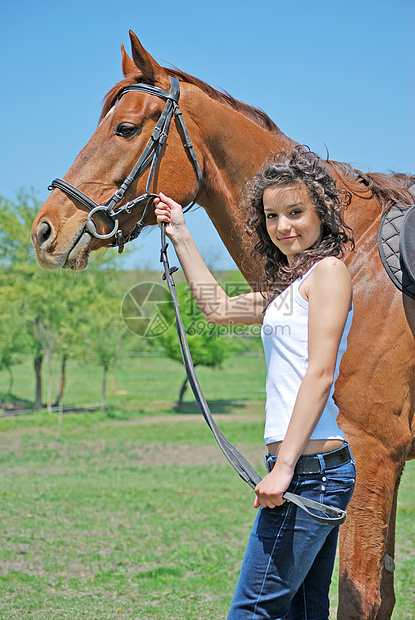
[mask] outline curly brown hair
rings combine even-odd
[[[249,217],[245,229],[248,235],[257,240],[251,254],[265,258],[265,267],[260,289],[263,294],[274,295],[282,291],[297,278],[305,273],[317,261],[328,256],[343,257],[348,246],[353,249],[353,231],[344,222],[342,213],[351,201],[351,194],[347,190],[336,187],[336,182],[327,171],[319,157],[305,146],[296,146],[290,153],[280,152],[268,159],[254,178],[245,185],[242,205],[247,208]],[[271,240],[267,231],[263,200],[264,190],[269,187],[282,187],[285,186],[306,187],[322,223],[322,236],[313,246],[297,254],[289,265],[286,257]]]

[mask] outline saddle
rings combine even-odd
[[[415,206],[411,207],[395,204],[382,217],[378,232],[378,246],[381,260],[391,280],[399,290],[415,300]],[[415,184],[412,184],[409,189],[414,196],[415,202]]]

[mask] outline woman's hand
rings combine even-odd
[[[287,490],[291,482],[293,475],[293,470],[289,468],[282,470],[282,468],[278,468],[278,460],[271,473],[265,476],[255,488],[256,497],[254,501],[254,508],[264,507],[273,508],[282,505],[286,500],[282,498],[283,493]]]
[[[186,230],[186,226],[182,207],[172,199],[160,192],[159,197],[154,199],[155,207],[155,214],[157,218],[157,222],[160,227],[162,222],[167,222],[166,231],[167,236],[172,240],[182,232]]]

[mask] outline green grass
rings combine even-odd
[[[171,413],[174,405],[178,398],[180,387],[185,377],[185,371],[182,365],[177,362],[158,356],[147,355],[126,357],[109,373],[107,391],[108,408],[113,413],[125,416],[146,413],[156,414]],[[262,355],[235,356],[225,361],[223,369],[212,369],[200,366],[197,370],[199,380],[207,397],[213,404],[212,409],[218,413],[225,413],[229,407],[235,408],[250,403],[255,403],[254,411],[260,412],[261,408],[256,406],[258,401],[264,401],[265,395],[264,385],[265,363]],[[99,368],[79,364],[69,359],[64,404],[78,406],[100,402],[102,374]],[[28,406],[34,398],[34,381],[32,365],[28,362],[14,368],[15,382],[14,394],[27,402]],[[0,401],[2,395],[6,395],[9,380],[7,372],[0,372]],[[43,401],[45,403],[48,377],[48,364],[44,362]],[[59,381],[59,370],[57,365],[52,371],[53,377],[54,395]],[[190,387],[184,400],[192,401]],[[194,412],[198,411],[196,407],[192,406]]]
[[[0,419],[0,619],[95,619],[220,620],[226,617],[250,528],[255,515],[252,505],[252,492],[225,462],[201,416],[183,414],[179,416],[172,410],[184,372],[179,365],[159,357],[126,358],[119,369],[115,369],[107,416],[97,411],[64,414],[62,438],[57,439],[57,415],[44,412]],[[241,447],[256,467],[261,468],[264,366],[262,357],[232,357],[221,372],[201,368],[200,381],[226,435]],[[415,463],[407,464],[400,494],[397,534],[396,585],[398,603],[393,617],[398,620],[414,617],[414,501]],[[66,403],[79,405],[99,400],[100,372],[94,368],[78,368],[70,364]],[[16,369],[15,394],[30,401],[34,394],[30,366]],[[8,378],[0,372],[0,393],[6,390]],[[189,394],[186,411],[194,411]],[[336,596],[336,582],[333,586],[333,610]]]
[[[0,512],[2,523],[8,522],[7,529],[2,531],[3,545],[0,553],[2,605],[2,618],[13,617],[14,611],[19,619],[33,610],[38,618],[63,617],[114,618],[118,608],[120,617],[149,618],[221,617],[230,597],[229,575],[236,576],[242,540],[246,538],[247,528],[243,522],[234,523],[234,512],[231,506],[223,506],[223,495],[235,494],[233,482],[225,469],[216,467],[210,473],[203,468],[175,468],[174,476],[165,474],[162,468],[138,467],[117,467],[115,472],[106,463],[94,464],[91,471],[59,471],[54,462],[53,468],[43,468],[44,474],[34,483],[32,471],[16,473],[3,490],[2,499],[7,498],[8,509]],[[229,544],[228,532],[239,537],[241,544]]]
[[[402,620],[411,618],[415,618],[415,525],[414,521],[415,509],[415,496],[414,492],[415,484],[415,461],[411,461],[406,466],[399,491],[398,500],[398,515],[396,533],[396,570],[395,574],[396,578],[395,587],[397,602],[393,617],[396,620]]]

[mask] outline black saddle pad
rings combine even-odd
[[[415,300],[415,207],[410,208],[400,205],[394,205],[383,215],[380,224],[378,234],[378,244],[380,256],[385,269],[392,281],[398,289]]]
[[[402,260],[410,278],[415,283],[415,206],[406,211],[402,224],[399,247]]]

